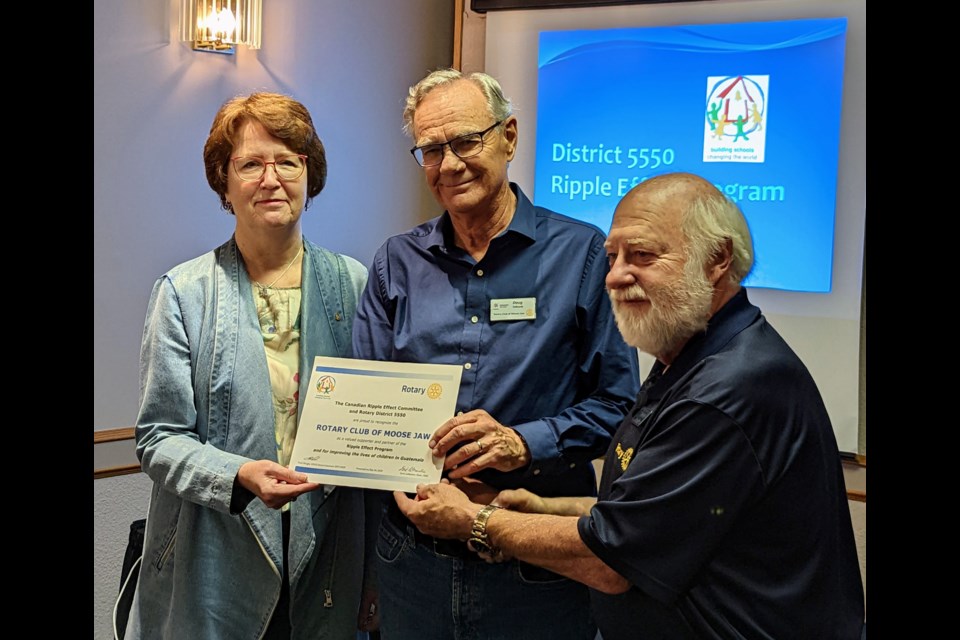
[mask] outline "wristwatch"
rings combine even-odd
[[[492,504],[488,504],[479,511],[473,523],[469,540],[475,552],[488,554],[494,557],[498,556],[501,551],[490,544],[486,529],[488,520],[491,514],[500,507]]]

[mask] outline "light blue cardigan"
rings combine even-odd
[[[260,638],[270,620],[280,593],[282,565],[281,514],[246,493],[241,514],[230,514],[235,477],[240,466],[251,459],[276,459],[271,386],[250,280],[233,238],[216,250],[175,267],[156,282],[149,303],[141,349],[140,410],[136,426],[136,451],[144,470],[154,482],[147,521],[143,559],[125,638],[232,640]],[[291,504],[290,566],[293,638],[354,638],[364,570],[364,513],[362,491],[339,487],[326,495],[323,490],[312,491]],[[351,357],[351,329],[357,300],[368,275],[361,263],[305,241],[302,286],[300,362],[300,397],[305,397],[315,355]]]

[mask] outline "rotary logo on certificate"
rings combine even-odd
[[[432,456],[428,444],[430,437],[437,428],[454,414],[462,370],[456,365],[384,362],[319,356],[315,360],[299,423],[290,465],[295,471],[306,473],[312,482],[353,487],[414,492],[417,484],[439,482],[444,459]]]

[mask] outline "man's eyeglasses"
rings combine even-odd
[[[485,135],[501,124],[504,120],[499,120],[483,131],[462,135],[443,143],[430,144],[412,148],[410,152],[422,167],[436,166],[442,163],[444,156],[444,147],[449,146],[450,150],[459,158],[464,159],[478,155],[483,149],[483,140]]]
[[[273,165],[278,179],[284,181],[290,181],[298,179],[303,173],[306,166],[307,155],[298,154],[276,156],[274,162],[265,162],[262,158],[252,157],[237,157],[231,158],[236,174],[241,180],[251,182],[260,180],[265,173],[267,165]]]

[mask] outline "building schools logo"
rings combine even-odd
[[[734,76],[711,76],[707,78],[707,94],[705,114],[703,162],[731,162],[764,163],[769,75],[739,75]]]
[[[334,377],[329,375],[323,375],[318,378],[316,386],[317,391],[325,395],[329,395],[336,387],[336,381]]]

